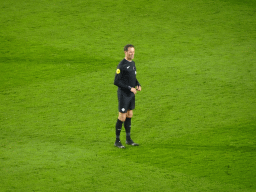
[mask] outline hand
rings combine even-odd
[[[136,90],[141,91],[141,86],[136,86]]]
[[[134,96],[137,92],[138,91],[134,88],[131,88],[131,92],[135,93],[134,94]]]

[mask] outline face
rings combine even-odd
[[[130,61],[134,58],[135,52],[135,51],[134,47],[129,47],[127,52],[126,50],[125,53],[125,58],[129,61]]]

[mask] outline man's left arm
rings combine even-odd
[[[141,91],[141,86],[137,79],[136,80],[136,89],[139,91]]]

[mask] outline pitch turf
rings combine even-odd
[[[53,0],[27,0],[21,1],[9,0],[0,2],[0,160],[0,191],[128,191],[190,191],[247,191],[256,191],[256,66],[255,52],[256,48],[256,3],[252,0],[239,1],[233,0],[152,1],[148,0],[129,1],[91,0]],[[114,147],[115,133],[115,124],[117,117],[117,101],[116,88],[113,83],[116,66],[124,56],[122,49],[127,42],[136,45],[135,61],[137,66],[138,78],[142,86],[142,91],[136,97],[136,108],[132,122],[132,138],[141,145],[137,147],[128,146],[125,150]],[[125,134],[123,130],[121,140],[125,144]]]

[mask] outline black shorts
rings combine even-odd
[[[127,113],[128,110],[132,110],[135,109],[135,96],[132,92],[127,94],[127,93],[120,90],[118,90],[118,100],[119,104],[118,106],[119,112],[123,113]]]

